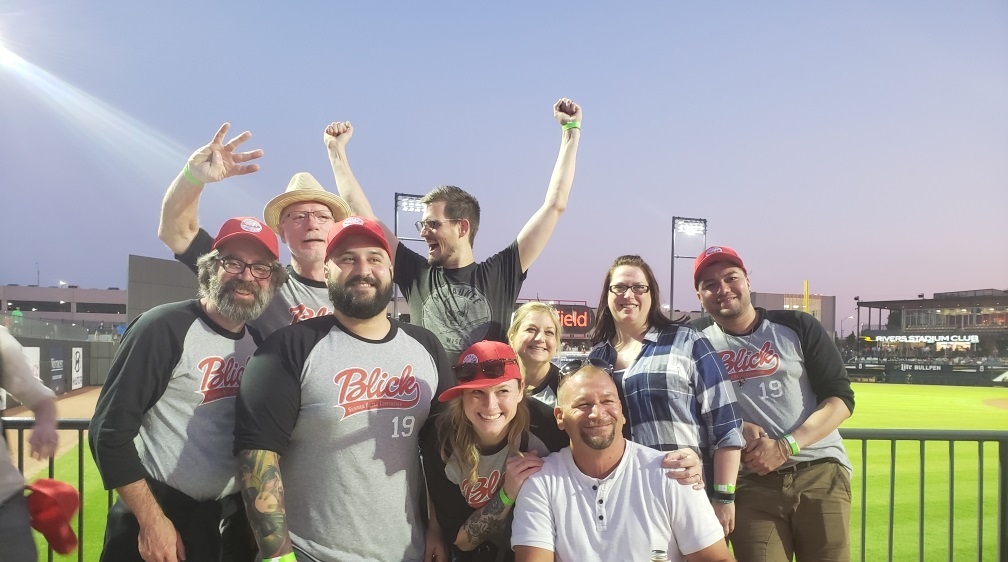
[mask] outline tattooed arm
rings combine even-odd
[[[461,527],[456,538],[455,546],[464,551],[470,551],[486,540],[499,533],[507,526],[508,517],[521,486],[527,477],[539,471],[543,463],[542,459],[533,451],[520,455],[513,455],[507,459],[502,489],[510,500],[510,505],[505,505],[499,494],[493,496],[490,501],[481,508],[473,512]]]
[[[272,451],[260,450],[243,450],[238,454],[239,474],[247,516],[254,533],[261,555],[267,558],[278,557],[292,552],[292,546],[287,526],[284,498],[284,490],[280,472],[278,455]]]

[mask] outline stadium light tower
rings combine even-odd
[[[688,236],[703,235],[703,246],[702,250],[706,250],[707,219],[701,218],[693,218],[679,217],[673,216],[671,251],[672,256],[671,263],[669,301],[669,312],[674,314],[674,281],[675,259],[695,259],[697,256],[681,256],[677,255],[675,250],[676,234],[682,234]]]
[[[398,227],[400,220],[400,212],[422,213],[424,205],[421,201],[424,196],[399,193],[395,193],[395,211],[394,234],[400,240],[408,240],[419,241],[424,239],[417,236],[409,237],[404,237],[399,235]],[[398,310],[398,286],[393,283],[393,317],[398,319],[399,315]]]

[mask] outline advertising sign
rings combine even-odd
[[[71,390],[75,390],[81,388],[83,384],[83,348],[79,347],[73,347],[71,350]]]

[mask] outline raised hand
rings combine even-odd
[[[259,170],[259,164],[245,164],[250,161],[261,157],[264,152],[260,149],[244,152],[235,152],[236,148],[252,136],[251,132],[246,131],[226,143],[222,142],[230,127],[230,123],[223,123],[210,143],[199,149],[190,156],[187,165],[189,173],[194,179],[203,184],[220,181],[229,177],[251,173]]]
[[[331,153],[337,150],[344,149],[351,138],[353,134],[353,127],[349,121],[343,122],[333,122],[325,128],[323,137],[327,148]]]
[[[580,122],[582,119],[582,111],[579,105],[567,98],[562,98],[555,103],[553,108],[554,112],[554,117],[558,120],[561,125],[565,125],[570,122],[575,121]]]

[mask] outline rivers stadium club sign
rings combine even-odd
[[[876,342],[903,343],[925,343],[925,344],[953,342],[960,343],[979,343],[979,335],[894,335],[884,336],[880,335],[875,337]]]

